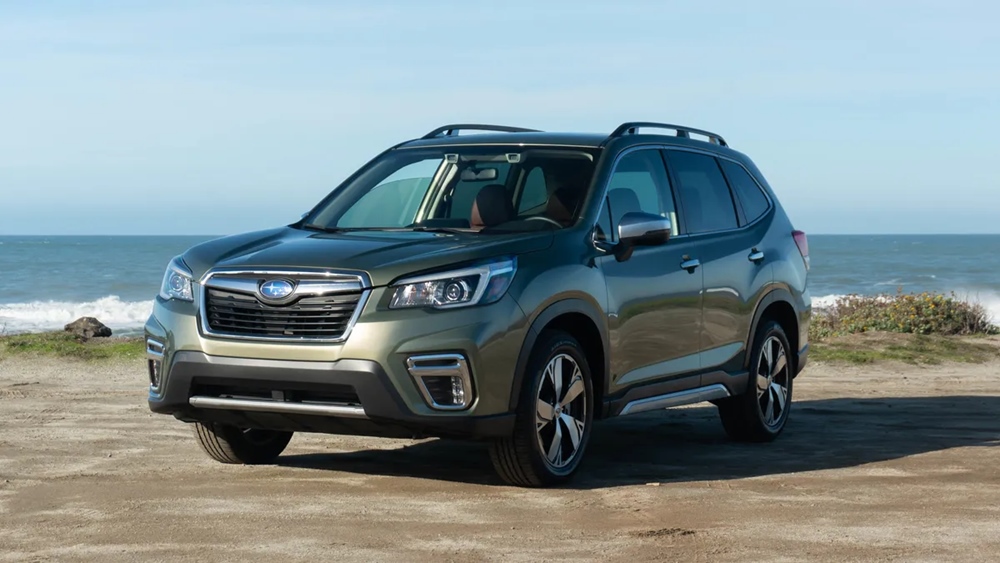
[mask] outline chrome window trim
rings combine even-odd
[[[603,187],[602,194],[599,200],[598,216],[606,200],[613,174],[621,159],[629,153],[641,150],[668,150],[692,152],[730,161],[742,167],[748,174],[765,196],[768,202],[768,210],[753,221],[733,229],[728,229],[698,233],[682,233],[670,237],[670,240],[687,237],[696,237],[740,231],[752,227],[761,221],[775,206],[774,202],[767,190],[762,187],[752,172],[741,162],[733,158],[707,150],[684,146],[661,144],[644,144],[629,147],[623,150],[616,156],[611,168],[611,172]],[[612,231],[615,235],[615,240],[608,242],[617,243],[617,225],[612,225]],[[732,190],[724,171],[720,170],[727,182],[727,187]],[[671,173],[664,162],[665,169],[669,181]],[[590,229],[594,230],[599,225],[596,221]],[[671,192],[675,188],[671,183]]]
[[[371,293],[371,283],[366,273],[330,270],[286,269],[236,269],[220,268],[207,271],[198,282],[200,295],[197,299],[199,310],[199,328],[202,336],[227,340],[291,343],[341,343],[347,340],[366,305]],[[359,283],[360,297],[342,335],[336,338],[317,338],[305,336],[290,337],[241,335],[214,331],[210,328],[207,318],[207,289],[214,286],[211,282],[212,278],[218,275],[256,275],[281,277],[310,276],[353,278]],[[340,293],[353,293],[357,290],[351,290]]]

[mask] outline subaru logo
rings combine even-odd
[[[264,282],[260,285],[259,290],[260,295],[266,299],[273,300],[280,300],[285,298],[292,294],[294,287],[291,282],[283,280],[272,280]]]

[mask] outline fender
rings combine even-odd
[[[581,299],[569,298],[551,304],[535,317],[528,330],[517,359],[512,385],[509,404],[511,412],[516,410],[520,397],[526,367],[535,344],[544,327],[550,322],[563,314],[572,313],[582,314],[588,317],[598,329],[601,338],[604,354],[604,373],[609,374],[610,364],[607,329],[604,315],[593,305]],[[602,396],[607,392],[606,388],[600,391]],[[607,378],[605,378],[605,388],[607,385]]]
[[[749,369],[749,363],[751,359],[751,352],[757,329],[764,310],[773,303],[782,301],[786,302],[794,308],[792,294],[786,289],[780,287],[771,290],[760,299],[756,307],[746,345],[746,352],[744,362],[744,369]],[[796,349],[795,353],[799,352]]]

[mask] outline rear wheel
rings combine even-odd
[[[514,435],[494,442],[491,448],[491,458],[498,475],[512,485],[536,487],[558,484],[568,481],[578,468],[588,442],[593,419],[591,374],[580,344],[570,335],[561,331],[548,331],[542,334],[529,361],[517,412]]]
[[[211,458],[222,463],[233,464],[264,464],[272,462],[284,451],[292,436],[293,432],[256,429],[243,429],[226,424],[194,422],[194,430],[200,446]]]
[[[786,423],[792,402],[793,363],[787,337],[781,325],[773,321],[767,321],[758,331],[752,352],[748,385],[745,394],[718,402],[721,420],[727,433],[731,438],[743,441],[764,442],[774,440],[782,431]]]

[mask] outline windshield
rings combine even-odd
[[[564,228],[577,220],[594,171],[596,151],[553,147],[487,146],[466,146],[391,150],[372,163],[353,179],[332,193],[304,221],[304,227],[322,230],[384,229],[442,229],[475,233]]]

